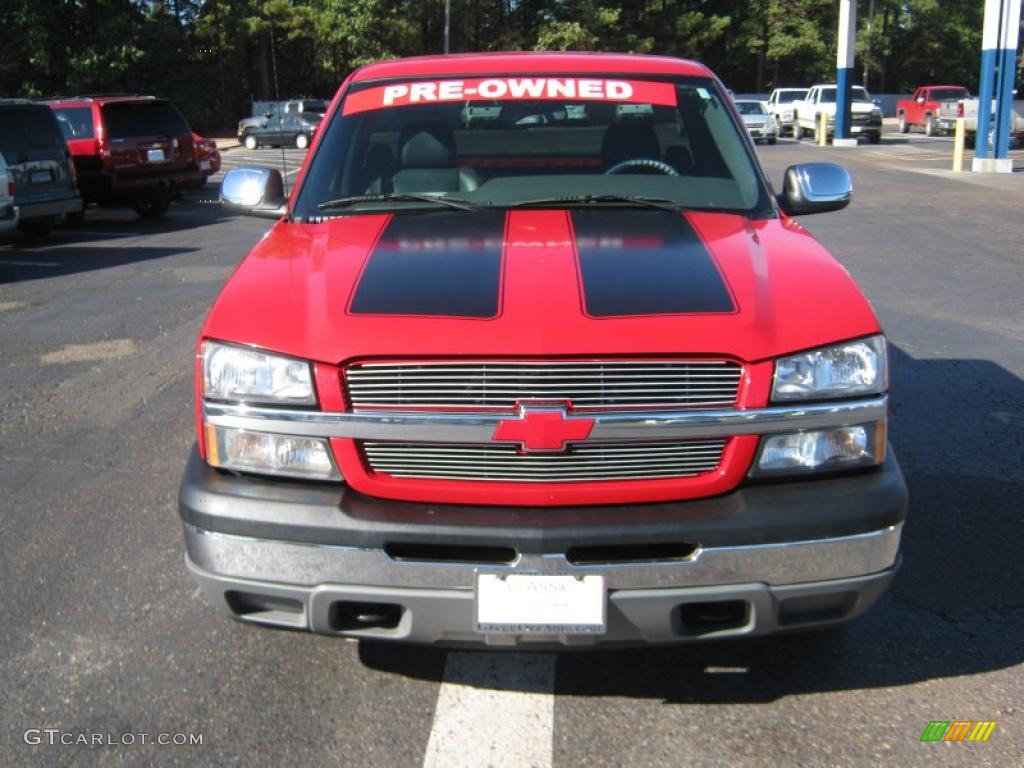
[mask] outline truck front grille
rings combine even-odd
[[[495,445],[460,445],[428,443],[363,442],[362,448],[370,468],[375,472],[402,478],[550,483],[610,480],[642,480],[696,476],[713,470],[719,465],[727,439],[706,439],[666,443],[662,442],[585,445],[577,446],[564,453],[520,453],[515,446]]]
[[[726,406],[735,403],[742,371],[740,364],[728,361],[593,361],[365,363],[351,366],[346,370],[348,395],[353,409],[396,408],[419,408],[443,410],[472,410],[481,408],[512,411],[521,400],[570,401],[575,410],[628,410],[657,407]]]

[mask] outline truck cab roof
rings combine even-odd
[[[575,74],[627,72],[641,74],[687,75],[703,77],[713,77],[711,70],[697,62],[661,56],[628,54],[563,52],[547,53],[521,52],[502,52],[427,56],[384,61],[364,66],[354,73],[352,82],[360,82],[427,75],[454,75],[458,76],[496,74],[533,74],[552,72],[571,72]]]

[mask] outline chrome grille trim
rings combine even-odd
[[[418,443],[363,442],[362,447],[371,470],[399,478],[531,482],[569,482],[658,479],[695,476],[715,469],[720,463],[727,439],[666,443],[594,444],[577,447],[566,453],[523,454],[513,446],[483,445],[466,445],[456,448],[446,444]]]
[[[461,362],[373,363],[356,364],[345,370],[348,397],[355,410],[413,407],[443,410],[476,409],[514,410],[518,401],[539,399],[569,401],[578,409],[664,408],[669,407],[719,406],[735,404],[743,368],[735,362],[719,361],[531,361],[521,362],[483,361]]]
[[[350,438],[377,441],[457,443],[484,444],[491,440],[499,423],[508,419],[507,415],[487,413],[369,412],[359,413],[320,411],[203,401],[204,423],[221,426],[302,436]],[[886,418],[888,403],[886,394],[868,398],[816,404],[795,404],[743,410],[723,409],[621,413],[598,413],[593,416],[595,424],[589,438],[583,442],[678,440],[752,434],[768,434],[875,422]]]

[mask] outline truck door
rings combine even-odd
[[[267,110],[262,130],[262,140],[268,144],[275,144],[279,142],[281,117],[281,105],[277,103],[273,103]]]
[[[912,103],[908,107],[907,122],[914,124],[924,123],[924,103],[927,97],[925,88],[918,88],[913,95]]]

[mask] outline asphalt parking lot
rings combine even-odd
[[[881,145],[837,150],[787,140],[758,150],[775,184],[788,164],[819,159],[844,162],[854,177],[855,200],[847,210],[802,221],[851,271],[877,310],[893,345],[893,410],[889,434],[911,490],[911,516],[904,534],[904,565],[893,587],[869,613],[842,631],[650,650],[553,654],[462,652],[368,644],[240,625],[212,611],[186,573],[175,496],[194,430],[192,411],[193,341],[219,287],[270,222],[226,215],[216,203],[216,179],[154,222],[123,211],[91,210],[84,224],[41,243],[0,242],[0,521],[4,618],[0,625],[0,765],[535,766],[1020,765],[1024,747],[1024,583],[1021,577],[1024,481],[1024,260],[1020,224],[1024,207],[1024,155],[1014,152],[1018,172],[997,178],[948,174],[952,140],[888,134]],[[26,730],[47,728],[79,734],[202,734],[202,745],[55,745],[26,743]],[[997,727],[986,743],[920,743],[929,720],[996,720]],[[224,165],[281,163],[281,150],[227,150]],[[286,174],[293,180],[303,152],[285,149]]]

